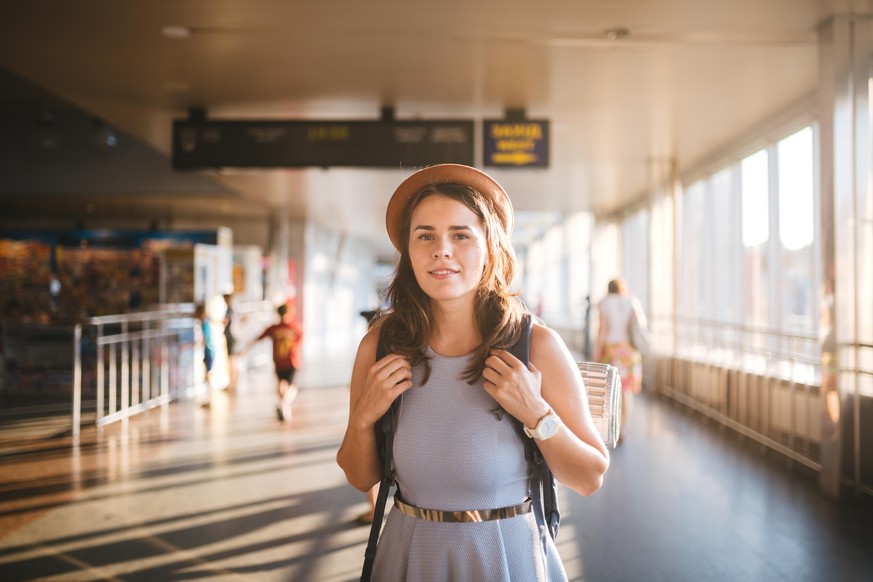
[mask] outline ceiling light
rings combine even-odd
[[[178,39],[185,39],[189,38],[193,35],[193,31],[191,27],[179,25],[167,25],[161,28],[161,34],[167,38]]]

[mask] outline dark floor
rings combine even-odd
[[[576,579],[591,581],[697,581],[701,580],[808,581],[873,581],[873,514],[866,503],[846,501],[838,505],[819,494],[815,473],[668,400],[652,396],[640,401],[630,421],[627,442],[613,452],[611,465],[603,488],[590,499],[567,494],[564,498],[569,521],[578,529],[569,544],[579,557],[581,575]]]
[[[365,508],[364,496],[347,485],[334,460],[347,413],[347,390],[344,386],[302,389],[292,421],[283,425],[274,416],[271,373],[250,373],[235,394],[221,394],[208,409],[191,402],[176,404],[102,431],[86,430],[75,447],[62,419],[6,419],[0,430],[0,580],[262,580],[341,581],[357,579],[367,530],[352,523]],[[669,401],[647,396],[637,401],[624,444],[614,452],[604,488],[588,499],[562,490],[563,520],[558,542],[571,581],[873,581],[873,513],[854,502],[833,503],[819,495],[814,474]]]

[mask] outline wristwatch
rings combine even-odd
[[[557,432],[560,425],[560,419],[550,408],[548,413],[540,419],[534,429],[530,429],[524,425],[524,432],[530,437],[539,440],[546,440],[554,436]]]

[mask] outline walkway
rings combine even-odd
[[[347,413],[347,389],[343,386],[301,390],[291,424],[280,424],[274,416],[272,374],[252,373],[234,394],[221,394],[208,410],[190,402],[177,403],[101,432],[86,430],[75,448],[59,419],[0,424],[0,580],[190,580],[349,581],[358,576],[367,529],[354,525],[352,519],[366,508],[364,496],[347,485],[334,460]],[[867,581],[873,579],[873,513],[850,504],[837,505],[819,496],[813,477],[779,457],[668,402],[652,397],[639,400],[625,445],[615,451],[604,489],[588,499],[563,491],[564,518],[558,544],[571,580],[602,581],[814,580]]]

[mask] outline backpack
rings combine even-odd
[[[557,537],[560,520],[557,495],[557,483],[542,455],[532,438],[524,433],[522,422],[507,414],[524,445],[525,453],[531,472],[531,495],[535,517],[540,528],[541,544],[546,545],[546,530],[553,540]],[[361,582],[369,582],[376,552],[377,544],[389,490],[395,484],[392,453],[393,449],[393,439],[400,402],[402,397],[398,397],[386,413],[375,425],[377,448],[382,460],[382,477],[364,560],[361,578]],[[518,358],[525,366],[529,366],[530,342],[532,327],[532,316],[525,314],[522,324],[522,332],[519,340],[507,350]],[[380,336],[377,346],[376,362],[388,354]]]

